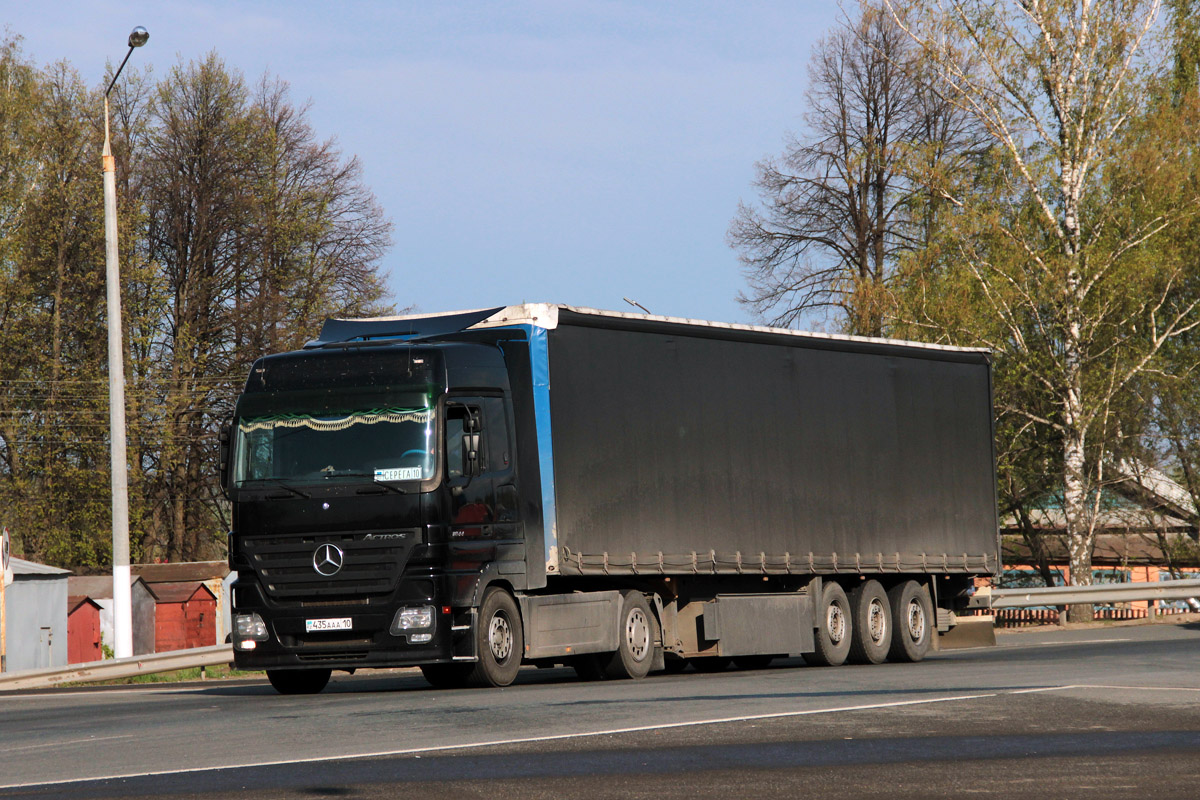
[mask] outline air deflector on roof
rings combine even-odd
[[[500,311],[502,307],[460,313],[423,317],[405,317],[370,319],[327,319],[317,340],[309,343],[306,348],[319,347],[328,344],[391,338],[428,338],[464,330],[484,320]]]

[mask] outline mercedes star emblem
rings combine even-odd
[[[331,577],[340,571],[344,562],[344,554],[342,550],[333,544],[326,543],[321,545],[313,552],[313,565],[316,572],[325,577]]]

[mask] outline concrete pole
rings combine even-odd
[[[104,93],[104,142],[102,155],[105,222],[108,355],[110,405],[111,472],[113,559],[113,603],[114,655],[119,659],[133,656],[133,646],[129,548],[128,473],[125,409],[122,322],[117,239],[118,235],[116,201],[115,164],[110,145],[108,96],[134,49],[145,44],[150,35],[138,25],[130,34],[127,42],[129,49]]]
[[[113,565],[113,588],[114,654],[118,659],[133,656],[132,620],[129,550],[128,476],[124,384],[122,323],[118,259],[115,164],[111,151],[109,131],[109,107],[107,93],[104,99],[103,183],[105,218],[107,322],[110,413]]]

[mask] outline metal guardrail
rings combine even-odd
[[[67,683],[91,682],[231,663],[234,651],[229,643],[207,647],[142,655],[124,659],[113,659],[61,667],[0,673],[0,692],[24,689],[55,687]],[[1186,600],[1200,598],[1200,580],[1178,580],[1156,583],[1130,583],[1012,589],[980,589],[974,597],[975,605],[994,609],[1126,602],[1148,600]]]
[[[233,657],[232,644],[223,644],[206,647],[141,655],[123,659],[112,659],[60,667],[18,671],[0,674],[0,692],[27,689],[54,687],[67,683],[102,681],[172,671],[232,663]]]
[[[1184,600],[1200,598],[1200,579],[1144,583],[1099,584],[1088,586],[1043,587],[1023,589],[991,589],[988,608],[996,609],[1041,606],[1054,606],[1126,602],[1148,600]],[[976,596],[985,594],[981,589]]]

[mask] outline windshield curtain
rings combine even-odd
[[[256,481],[275,481],[311,483],[351,478],[382,482],[427,480],[434,477],[436,461],[435,444],[435,414],[432,408],[406,408],[394,407],[314,414],[290,413],[245,418],[238,420],[234,479],[237,486]]]

